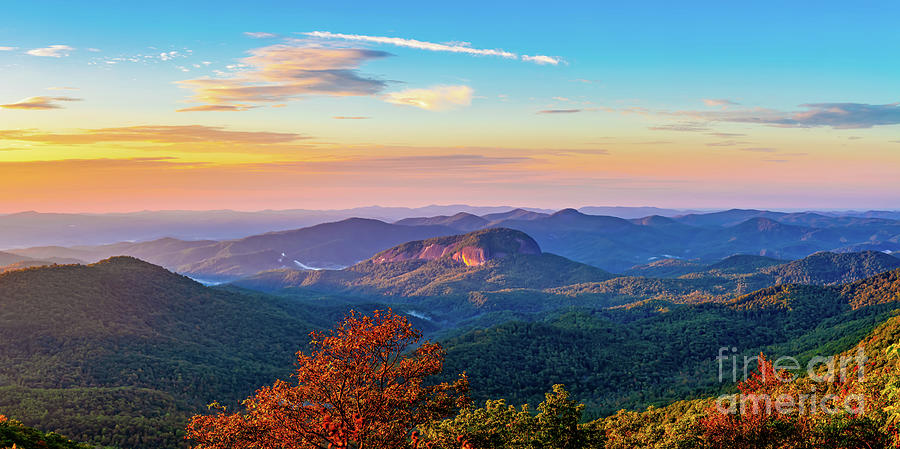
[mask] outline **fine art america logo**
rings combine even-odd
[[[742,385],[754,386],[749,393],[743,387],[740,394],[720,395],[716,401],[716,409],[723,414],[756,414],[811,415],[822,413],[833,415],[844,412],[856,415],[865,412],[865,396],[858,394],[841,395],[830,393],[828,388],[815,388],[824,384],[846,384],[852,375],[862,382],[865,376],[865,366],[868,359],[863,348],[858,346],[855,355],[836,357],[813,357],[803,366],[796,357],[784,356],[772,362],[761,363],[760,356],[738,356],[736,347],[721,347],[716,358],[718,365],[718,379],[720,383],[743,381]],[[796,380],[805,373],[810,383],[809,393],[802,393],[795,390],[779,387]],[[760,372],[753,372],[754,367],[760,367]]]

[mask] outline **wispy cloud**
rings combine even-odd
[[[13,51],[17,49],[19,47],[5,46],[0,46],[0,51]]]
[[[816,126],[829,126],[835,128],[869,128],[875,126],[900,124],[900,103],[895,103],[879,105],[856,103],[818,103],[801,105],[808,110],[796,113],[785,119],[775,122],[781,124],[787,126],[811,127]]]
[[[151,48],[153,52],[132,54],[123,54],[112,56],[106,56],[96,57],[89,62],[90,65],[114,65],[122,63],[137,63],[141,64],[160,63],[174,63],[178,60],[188,58],[192,56],[193,51],[187,48],[183,48],[178,50],[160,51],[155,48]],[[180,66],[175,67],[187,71],[186,67]],[[195,64],[194,67],[201,68],[200,64]],[[202,65],[210,65],[207,61]]]
[[[305,135],[294,133],[264,132],[258,131],[234,131],[223,128],[198,125],[166,126],[143,125],[139,126],[109,128],[89,129],[74,133],[50,133],[33,130],[0,130],[0,140],[26,141],[55,144],[92,144],[104,142],[150,142],[168,144],[191,143],[216,144],[226,143],[261,144],[274,144],[289,143],[309,138]]]
[[[334,116],[333,119],[342,120],[360,120],[369,119],[372,117],[362,116]]]
[[[392,37],[373,36],[335,33],[320,31],[302,33],[311,37],[326,39],[336,39],[392,45],[423,50],[445,52],[460,53],[483,56],[498,56],[513,59],[519,56],[514,53],[499,49],[480,49],[471,47],[468,43],[460,43],[446,44]]]
[[[674,124],[659,125],[647,128],[650,130],[663,131],[695,132],[704,132],[710,130],[705,123],[687,122]]]
[[[62,102],[82,101],[78,98],[66,97],[35,96],[26,98],[14,103],[4,104],[0,104],[0,108],[9,109],[32,110],[44,110],[61,109],[63,106],[57,103]]]
[[[747,147],[745,148],[740,148],[741,151],[753,152],[764,153],[774,153],[778,151],[776,148],[764,147]]]
[[[263,32],[244,32],[243,34],[249,37],[256,39],[270,39],[279,37],[279,35],[273,33]]]
[[[387,85],[384,81],[360,75],[356,69],[366,61],[387,57],[389,53],[379,51],[360,49],[332,48],[278,44],[251,50],[251,56],[241,60],[225,78],[212,78],[206,77],[176,82],[182,87],[193,90],[193,101],[207,105],[222,105],[239,106],[253,103],[283,102],[307,95],[352,96],[375,95]]]
[[[582,109],[550,109],[546,110],[542,110],[537,112],[537,114],[567,114],[578,113],[582,112]]]
[[[349,34],[335,33],[323,31],[301,33],[310,37],[324,39],[334,39],[392,45],[429,51],[459,53],[480,56],[494,56],[525,61],[545,65],[557,65],[562,62],[562,58],[544,55],[519,55],[513,52],[500,49],[485,49],[472,47],[470,43],[466,42],[438,43],[412,39],[392,37]]]
[[[528,55],[522,55],[521,57],[522,61],[531,62],[541,65],[558,65],[563,62],[561,58],[544,55],[536,55],[532,56]]]
[[[29,50],[26,53],[33,56],[48,57],[53,57],[58,58],[62,57],[69,56],[70,52],[75,50],[74,48],[67,45],[52,45],[42,48],[37,48]]]
[[[726,99],[702,99],[703,103],[711,107],[725,107],[739,105],[739,103]]]
[[[460,85],[455,86],[436,86],[424,89],[409,89],[401,91],[389,93],[383,96],[384,101],[395,104],[413,106],[428,110],[447,110],[471,105],[472,96],[474,91],[471,87]]]
[[[194,112],[225,111],[244,111],[255,107],[254,106],[242,105],[214,104],[209,104],[207,105],[203,105],[179,109],[176,110],[176,112]]]
[[[408,170],[418,172],[423,170],[448,169],[465,170],[471,168],[522,163],[532,159],[528,157],[514,156],[487,156],[479,154],[447,154],[443,155],[405,156],[370,158],[362,158],[348,161],[328,162],[314,162],[315,166],[323,167],[329,165],[333,165],[337,168],[345,169],[355,165],[368,171],[372,168],[380,168],[393,171]]]
[[[80,89],[76,87],[62,86],[51,86],[53,87],[48,87],[45,89],[50,90],[80,90]]]
[[[790,112],[761,108],[714,111],[677,111],[668,115],[688,116],[713,121],[760,124],[781,127],[807,128],[812,127],[829,127],[837,129],[853,129],[900,124],[900,103],[881,104],[849,103],[812,103],[799,105],[806,110],[795,112]]]

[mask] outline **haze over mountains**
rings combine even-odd
[[[145,241],[168,237],[189,240],[213,240],[234,239],[267,232],[295,229],[356,217],[369,218],[390,222],[413,216],[450,214],[461,212],[486,214],[509,211],[512,207],[483,207],[463,205],[448,205],[413,208],[377,206],[338,210],[268,210],[253,212],[225,210],[195,211],[147,211],[128,213],[90,214],[39,213],[32,211],[9,214],[0,214],[0,248],[21,248],[33,246],[64,245],[99,245],[127,241]]]
[[[92,214],[23,212],[0,215],[0,248],[18,248],[54,245],[70,246],[77,245],[99,245],[127,241],[145,241],[168,237],[187,240],[215,240],[234,239],[267,232],[294,229],[351,218],[371,218],[389,222],[418,217],[452,216],[461,212],[485,217],[489,222],[498,219],[489,215],[507,212],[516,209],[508,206],[486,207],[462,205],[447,205],[412,208],[377,206],[338,210],[268,210],[253,212],[222,210],[198,211],[147,211],[127,213]],[[602,207],[588,206],[577,209],[582,213],[590,215],[603,215],[632,219],[654,216],[674,217],[679,216],[709,215],[701,211],[658,208],[654,207]],[[827,217],[852,217],[900,220],[900,211],[827,211],[815,213]],[[796,214],[759,211],[749,211],[739,216],[745,220],[758,215],[791,224],[790,220],[777,218]],[[525,208],[529,211],[550,214],[555,210],[532,208]]]
[[[793,213],[738,209],[712,213],[697,213],[667,217],[657,215],[628,219],[604,215],[589,215],[570,208],[551,213],[507,208],[482,215],[460,212],[450,215],[402,218],[393,223],[373,219],[353,218],[285,231],[275,231],[232,240],[183,240],[170,237],[135,243],[39,247],[5,250],[21,257],[42,260],[77,260],[92,262],[116,255],[130,255],[200,279],[227,281],[272,269],[338,269],[355,264],[397,244],[433,237],[453,235],[491,228],[507,228],[524,232],[538,243],[543,252],[551,253],[614,273],[623,273],[659,259],[680,259],[681,263],[707,265],[736,254],[756,255],[788,260],[799,259],[820,251],[853,252],[872,250],[888,253],[900,251],[900,220],[884,218],[892,213],[873,212],[852,216],[809,212]]]

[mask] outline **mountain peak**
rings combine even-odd
[[[114,256],[89,265],[90,266],[102,266],[106,265],[119,266],[126,266],[162,268],[142,260],[138,258],[130,256]]]
[[[586,215],[573,208],[565,208],[567,209],[562,209],[552,214],[551,217],[557,217],[557,218],[561,217],[565,218],[566,217],[580,217]]]
[[[633,223],[645,226],[662,226],[675,225],[680,224],[674,220],[670,218],[658,215],[651,215],[649,216],[632,220]]]
[[[500,222],[506,220],[532,220],[548,216],[547,214],[535,212],[520,208],[518,208],[506,212],[483,215],[482,217],[490,222]]]
[[[383,263],[416,260],[435,260],[444,258],[458,262],[468,266],[484,265],[487,261],[519,254],[541,254],[540,247],[532,238],[523,232],[504,228],[493,228],[460,235],[434,238],[426,240],[409,242],[384,251],[369,259],[374,263]]]

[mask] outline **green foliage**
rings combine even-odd
[[[597,447],[599,435],[580,423],[584,406],[569,399],[569,395],[562,385],[554,385],[552,392],[546,393],[544,401],[537,407],[538,413],[533,414],[527,405],[523,405],[520,409],[506,404],[505,400],[486,401],[485,406],[481,408],[464,408],[454,418],[433,423],[420,429],[426,441],[432,442],[437,448],[458,449],[460,440],[466,440],[472,447],[480,449],[499,449],[504,448],[537,449],[549,448],[566,449],[575,449],[587,447]]]
[[[58,434],[52,432],[48,433],[24,426],[21,422],[11,420],[0,414],[0,448],[4,448],[15,447],[21,449],[90,449],[92,446],[73,442]]]
[[[185,408],[179,406],[173,396],[156,390],[130,387],[43,389],[10,386],[0,388],[0,410],[15,411],[15,417],[22,421],[32,423],[43,429],[50,429],[80,441],[89,441],[93,444],[114,447],[174,447],[180,445],[184,434]]]
[[[133,258],[116,258],[89,266],[55,266],[0,273],[0,397],[0,410],[38,428],[57,431],[94,444],[136,448],[176,447],[184,444],[180,434],[188,417],[215,399],[234,406],[258,387],[289,374],[294,355],[317,319],[295,302],[257,295],[246,295],[206,288],[186,278]]]
[[[900,267],[900,259],[877,251],[865,251],[854,253],[842,253],[820,252],[792,262],[762,270],[763,273],[774,276],[776,284],[788,284],[831,285],[842,284],[868,278]]]
[[[841,381],[814,382],[805,377],[786,383],[774,382],[774,389],[770,394],[860,394],[866,397],[862,414],[857,416],[843,412],[835,414],[819,413],[776,415],[765,417],[754,425],[747,422],[754,419],[749,415],[717,415],[712,406],[712,399],[677,402],[662,408],[651,407],[642,412],[620,411],[616,414],[590,423],[591,428],[604,434],[606,438],[605,449],[639,447],[656,448],[739,449],[750,447],[809,449],[885,448],[900,445],[895,421],[898,398],[894,393],[900,384],[897,355],[897,342],[900,337],[900,317],[894,316],[878,326],[844,353],[836,354],[836,359],[856,356],[856,346],[863,347],[868,358],[865,364],[865,375],[860,378],[852,375]],[[732,416],[723,420],[709,420],[714,417]]]
[[[689,305],[652,301],[626,307],[601,310],[576,310],[549,315],[542,320],[530,322],[511,322],[458,335],[444,341],[448,354],[445,367],[452,372],[468,371],[472,397],[479,400],[500,397],[522,403],[538,401],[547,385],[566,382],[571,386],[573,396],[587,405],[586,415],[594,417],[610,414],[624,407],[634,409],[712,393],[723,387],[717,380],[718,368],[714,360],[721,347],[738,347],[741,355],[753,355],[762,351],[775,355],[799,355],[805,357],[842,351],[850,347],[879,323],[896,303],[853,309],[850,298],[837,288],[806,286],[777,286],[738,298],[730,302]]]
[[[661,408],[652,406],[641,412],[622,410],[611,416],[589,423],[587,427],[606,436],[605,449],[631,449],[636,447],[658,449],[696,448],[700,446],[702,437],[699,423],[711,401],[707,400],[696,400],[694,401],[679,401]]]

